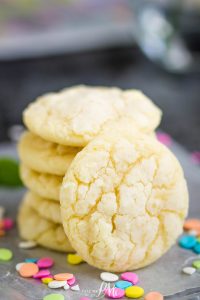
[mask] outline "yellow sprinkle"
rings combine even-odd
[[[125,291],[125,295],[129,298],[137,299],[138,298],[142,297],[144,295],[144,291],[141,287],[137,286],[130,286],[132,287],[128,287]]]
[[[44,284],[48,284],[50,282],[54,280],[51,278],[45,277],[47,278],[43,278],[41,279]]]
[[[79,264],[83,262],[83,260],[79,255],[75,254],[69,254],[67,257],[67,262],[70,264],[75,265]]]

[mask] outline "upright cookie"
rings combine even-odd
[[[21,161],[31,169],[41,173],[46,173],[53,174],[61,176],[65,175],[68,167],[75,156],[82,148],[74,147],[63,146],[55,143],[49,142],[36,135],[28,131],[23,134],[21,138],[18,146],[19,154]]]
[[[72,252],[74,251],[69,242],[65,234],[62,226],[52,222],[40,216],[33,208],[28,205],[26,198],[22,203],[19,210],[18,219],[18,226],[20,235],[22,239],[28,240],[32,240],[38,243],[38,244],[47,248],[63,252]]]
[[[136,269],[148,265],[156,260],[168,250],[182,231],[183,222],[188,210],[188,192],[182,169],[176,158],[167,148],[151,137],[119,135],[108,134],[100,136],[87,145],[75,158],[69,168],[63,181],[61,192],[61,213],[65,231],[73,247],[84,260],[95,267],[109,271],[119,272]]]
[[[20,168],[20,172],[21,178],[26,187],[28,188],[36,194],[43,198],[51,199],[54,200],[59,201],[59,197],[60,189],[63,177],[61,176],[53,175],[45,173],[40,173],[33,170],[29,168],[24,164],[21,164]]]
[[[160,122],[161,116],[161,111],[141,92],[137,90],[129,90],[123,91],[117,88],[96,87],[82,86],[77,86],[63,90],[58,93],[52,93],[39,97],[35,102],[30,104],[24,112],[23,117],[24,123],[32,132],[46,140],[63,145],[83,147],[103,130],[104,126],[110,122],[118,120],[122,117],[126,117],[131,119],[135,128],[145,132],[151,132],[157,127]]]

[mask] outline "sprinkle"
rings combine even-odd
[[[5,218],[2,220],[3,224],[3,229],[7,231],[8,230],[12,229],[14,225],[14,223],[12,219],[10,218]]]
[[[196,244],[193,249],[194,252],[198,254],[200,254],[200,243],[199,242],[197,243]]]
[[[35,263],[39,260],[36,258],[27,258],[26,257],[25,262],[31,262]]]
[[[76,265],[81,263],[84,262],[82,258],[77,254],[68,254],[67,259],[67,261],[69,264]]]
[[[198,219],[189,219],[185,221],[184,225],[184,229],[187,230],[196,230],[199,234],[200,230],[200,220]]]
[[[91,300],[91,299],[87,297],[84,297],[80,298],[80,300]]]
[[[144,291],[143,288],[142,288],[138,286],[130,286],[132,287],[128,287],[125,291],[125,295],[129,298],[139,298],[143,296],[144,295]]]
[[[20,262],[22,263],[18,263],[15,267],[16,271],[18,271],[18,273],[21,267],[24,263],[25,262]]]
[[[80,291],[80,289],[79,285],[73,285],[75,286],[71,286],[70,289],[73,291]]]
[[[49,268],[53,266],[54,262],[54,260],[50,257],[46,257],[39,259],[37,262],[37,264],[39,268]]]
[[[189,249],[193,248],[196,244],[197,242],[195,237],[194,236],[186,235],[184,236],[182,236],[179,240],[179,244],[182,248]]]
[[[192,267],[184,267],[182,270],[182,272],[188,275],[191,275],[195,273],[196,271],[196,269]]]
[[[2,229],[0,229],[0,237],[6,236],[5,235],[5,231]]]
[[[158,292],[152,292],[148,293],[145,297],[144,300],[163,300],[164,298],[162,294]]]
[[[71,286],[76,282],[76,279],[74,275],[73,278],[72,278],[68,280],[67,281],[68,285]]]
[[[65,299],[63,295],[61,294],[48,294],[50,295],[45,295],[47,296],[43,297],[43,300],[64,300]]]
[[[158,140],[163,144],[169,147],[172,143],[172,138],[167,133],[157,132],[157,133],[156,135]]]
[[[8,261],[12,259],[13,255],[12,251],[6,248],[0,248],[0,261]]]
[[[106,295],[108,298],[117,299],[124,297],[125,293],[126,292],[122,289],[118,289],[120,288],[112,287],[114,288],[108,288],[104,290],[105,297]]]
[[[193,267],[197,268],[195,269],[200,269],[200,260],[195,260],[197,261],[194,261],[192,265],[193,265]]]
[[[193,163],[198,164],[196,165],[200,164],[200,151],[195,151],[191,153],[191,156]]]
[[[24,241],[19,243],[19,248],[25,249],[29,249],[33,248],[37,246],[37,243],[33,241]]]
[[[114,282],[118,280],[119,278],[119,276],[115,274],[108,272],[102,272],[100,275],[100,277],[103,281],[108,282]]]
[[[71,287],[66,283],[64,286],[64,289],[67,290]]]
[[[32,277],[36,274],[37,274],[39,270],[37,265],[34,263],[25,263],[20,267],[19,272],[22,277]]]
[[[61,281],[65,280],[66,281],[73,278],[74,277],[73,274],[67,273],[60,273],[55,275],[54,274],[54,279],[60,281]]]
[[[33,278],[38,279],[45,277],[48,277],[50,275],[50,271],[47,269],[43,270],[41,270],[36,273],[33,277]]]
[[[45,277],[41,279],[42,283],[47,284],[52,281],[53,281],[53,278],[49,277]]]
[[[135,285],[136,284],[139,282],[139,279],[137,274],[135,273],[130,272],[126,272],[122,274],[121,275],[121,279],[127,281],[128,281]]]
[[[195,236],[195,237],[199,235],[198,231],[194,230],[190,230],[186,233],[189,235]]]
[[[60,281],[54,280],[48,283],[48,287],[53,289],[56,288],[54,289],[64,287],[66,285],[66,281]]]
[[[115,287],[122,289],[125,289],[133,285],[132,284],[132,283],[128,281],[127,281],[122,280],[118,281],[115,283]]]

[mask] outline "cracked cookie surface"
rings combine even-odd
[[[95,267],[109,271],[118,272],[140,268],[150,264],[163,255],[172,245],[182,230],[183,222],[188,210],[188,195],[186,182],[180,164],[170,150],[151,137],[123,135],[104,134],[98,137],[88,144],[74,159],[67,172],[62,184],[60,197],[61,201],[61,213],[65,231],[73,247],[84,260]]]
[[[77,147],[71,147],[60,145],[55,143],[49,142],[36,135],[32,133],[27,131],[22,136],[19,142],[18,146],[19,154],[21,161],[31,169],[41,173],[46,173],[53,174],[61,176],[64,176],[68,167],[75,156],[81,149]]]
[[[50,93],[42,96],[37,99],[26,108],[23,115],[24,122],[30,131],[49,141],[60,144],[70,146],[84,146],[102,131],[104,127],[111,121],[116,121],[122,117],[126,117],[132,120],[134,127],[144,132],[151,132],[159,125],[161,117],[161,110],[148,98],[141,92],[137,90],[127,90],[123,91],[118,88],[79,86],[75,86],[61,91],[57,93]]]
[[[29,201],[26,196],[20,206],[18,216],[18,226],[20,235],[22,239],[28,240],[32,240],[36,242],[40,245],[47,248],[63,252],[69,252],[74,251],[67,238],[61,224],[57,224],[53,222],[46,219],[39,214],[29,205]]]
[[[23,182],[27,188],[28,188],[36,194],[43,198],[51,199],[52,200],[59,201],[59,197],[60,189],[63,177],[61,176],[53,175],[45,173],[41,173],[33,170],[28,167],[24,164],[20,164],[20,175]]]

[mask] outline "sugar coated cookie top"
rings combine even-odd
[[[34,133],[47,140],[64,145],[75,146],[84,146],[103,130],[105,124],[111,121],[116,120],[122,117],[129,117],[134,123],[136,128],[145,132],[151,132],[157,127],[160,122],[161,116],[161,111],[154,105],[152,101],[141,92],[137,90],[129,90],[123,91],[118,88],[99,87],[79,86],[75,86],[61,91],[57,93],[51,93],[41,96],[34,102],[30,104],[24,112],[23,117],[25,125]]]

